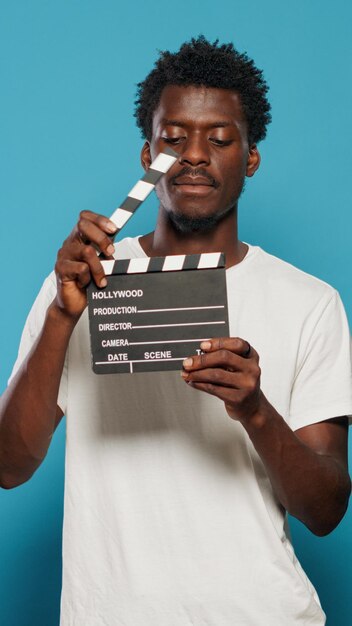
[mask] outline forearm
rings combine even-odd
[[[264,464],[276,495],[283,506],[289,513],[300,520],[314,533],[318,535],[324,535],[333,530],[345,513],[350,493],[350,481],[345,467],[331,456],[311,449],[294,433],[283,419],[262,395],[259,411],[249,421],[241,420],[253,444]]]
[[[53,304],[49,308],[41,334],[13,380],[1,398],[0,413],[0,481],[2,486],[7,487],[15,486],[29,479],[32,474],[44,459],[57,423],[57,397],[68,343],[75,323]]]
[[[29,479],[45,456],[56,426],[62,414],[57,407],[58,392],[69,340],[73,330],[87,303],[86,288],[92,279],[97,286],[104,287],[107,283],[103,267],[96,252],[97,248],[108,259],[113,259],[114,248],[111,241],[111,235],[117,231],[116,225],[105,217],[88,211],[82,211],[76,225],[59,250],[55,267],[57,282],[57,293],[54,301],[48,310],[43,329],[35,345],[1,399],[0,414],[0,485],[7,487],[15,486]]]
[[[327,534],[339,523],[347,507],[351,485],[347,468],[347,425],[342,415],[341,420],[330,420],[307,426],[294,433],[261,392],[260,379],[259,355],[244,339],[228,337],[204,341],[199,345],[203,353],[184,360],[181,374],[186,383],[199,390],[215,396],[222,400],[230,418],[240,422],[247,432],[266,469],[274,490],[283,507],[291,514],[299,519],[314,533],[320,535]]]

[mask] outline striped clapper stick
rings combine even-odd
[[[225,269],[223,253],[208,253],[195,255],[183,255],[110,261],[102,261],[108,281],[106,288],[97,288],[93,281],[88,288],[88,307],[93,371],[98,374],[145,372],[181,369],[183,359],[200,351],[200,341],[215,337],[229,336]]]
[[[114,239],[127,222],[142,203],[154,189],[156,184],[159,180],[170,168],[176,161],[178,157],[177,153],[167,146],[154,160],[142,178],[136,183],[120,206],[115,210],[110,219],[116,226],[118,230],[111,238]]]

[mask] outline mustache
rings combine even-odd
[[[185,176],[195,177],[199,176],[208,180],[210,184],[216,188],[220,187],[220,183],[209,174],[206,169],[202,168],[193,168],[189,166],[184,166],[178,173],[171,177],[170,176],[169,182],[172,184],[177,183],[178,178]]]

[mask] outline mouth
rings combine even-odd
[[[174,181],[174,185],[176,186],[199,187],[214,187],[214,184],[212,182],[205,178],[199,177],[180,177]]]
[[[207,178],[198,176],[181,176],[173,181],[173,185],[176,192],[183,195],[195,196],[206,196],[215,190],[215,184]]]
[[[213,192],[216,188],[212,185],[203,183],[182,183],[176,184],[175,182],[174,187],[176,194],[192,196],[201,196],[203,197],[208,195]]]

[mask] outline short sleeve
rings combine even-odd
[[[54,272],[52,273],[45,280],[31,309],[26,321],[21,338],[17,358],[10,377],[8,383],[10,383],[30,351],[40,333],[45,321],[46,313],[49,306],[53,300],[56,294],[56,284]],[[58,397],[58,405],[65,414],[67,399],[67,354],[61,379]]]
[[[320,312],[314,323],[300,364],[293,383],[290,406],[290,412],[288,422],[293,430],[335,417],[348,415],[351,423],[352,405],[352,379],[351,356],[351,344],[349,328],[344,308],[338,293],[334,289],[333,294]]]

